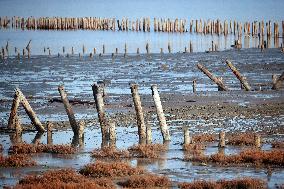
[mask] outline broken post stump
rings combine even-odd
[[[161,102],[157,87],[157,85],[155,84],[151,86],[152,94],[154,101],[156,109],[159,122],[160,127],[162,134],[164,142],[167,141],[171,141],[170,136],[166,121]]]
[[[103,87],[95,83],[95,84],[92,85],[93,94],[96,105],[96,107],[100,124],[101,128],[102,138],[102,142],[103,144],[105,140],[106,142],[108,138],[108,130],[109,126],[106,118],[104,108],[103,91],[104,90]]]
[[[21,104],[22,104],[25,110],[32,122],[38,132],[44,132],[45,130],[42,124],[38,118],[36,114],[31,107],[29,103],[23,94],[20,90],[21,89],[15,89],[17,90],[21,100]]]
[[[64,89],[64,87],[65,86],[61,85],[57,87],[59,92],[63,103],[67,114],[68,116],[69,121],[72,129],[74,133],[74,135],[78,135],[79,134],[78,129],[79,131],[78,127],[79,128],[77,124],[73,110],[71,104],[70,105],[69,101],[67,97],[67,94]]]
[[[191,142],[190,135],[188,127],[184,126],[183,128],[184,136],[184,143],[182,144],[186,145],[189,145]]]
[[[47,143],[48,145],[52,145],[53,144],[52,135],[53,124],[52,123],[48,121],[47,124]]]
[[[228,89],[220,79],[216,77],[202,65],[199,63],[198,62],[197,66],[204,74],[208,76],[211,80],[217,84],[219,89],[224,91],[228,91]]]
[[[109,130],[109,134],[110,146],[115,147],[116,143],[116,128],[115,130],[116,125],[115,122],[111,122],[110,125]]]
[[[193,93],[196,93],[196,85],[197,87],[196,79],[194,79],[192,83]]]
[[[130,87],[132,96],[133,98],[134,105],[136,113],[137,124],[138,128],[139,142],[139,144],[145,144],[146,142],[146,127],[145,125],[143,112],[140,97],[138,91],[138,85],[136,84],[132,84]]]
[[[225,147],[225,132],[223,131],[222,130],[219,134],[219,142],[218,147],[223,148]]]
[[[250,91],[251,89],[251,88],[247,81],[245,77],[244,78],[232,63],[231,61],[227,60],[225,61],[226,63],[232,71],[237,78],[237,80],[238,78],[244,87],[246,91]]]
[[[275,90],[279,90],[280,89],[282,84],[284,80],[284,72],[283,72],[280,77],[277,78],[276,74],[275,76],[274,76],[272,89]]]
[[[261,146],[261,139],[259,134],[255,134],[254,136],[255,146],[256,148],[260,148]]]
[[[79,139],[83,138],[84,134],[85,123],[82,119],[79,123],[78,128],[79,126],[78,131],[78,135]]]

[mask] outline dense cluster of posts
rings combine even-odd
[[[115,146],[116,142],[115,123],[111,120],[109,120],[105,112],[104,103],[104,98],[106,97],[105,88],[105,84],[101,82],[93,84],[92,89],[101,130],[102,138],[102,146]],[[20,123],[20,119],[17,112],[19,106],[21,103],[32,122],[38,132],[42,133],[46,131],[45,129],[22,92],[17,88],[15,91],[14,99],[12,104],[11,111],[8,123],[8,129],[15,130],[16,135],[21,135],[23,129]],[[138,128],[139,144],[148,144],[152,143],[152,136],[151,125],[146,125],[144,119],[144,114],[137,84],[131,84],[130,88],[136,113],[137,126]],[[73,141],[82,141],[84,134],[84,129],[85,125],[84,121],[77,122],[71,105],[69,102],[64,86],[60,85],[58,88],[59,93],[69,119],[70,125],[74,134]],[[151,86],[152,95],[156,109],[157,116],[164,143],[171,140],[170,133],[167,124],[159,94],[157,85],[155,84]],[[230,90],[224,84],[221,78],[215,76],[202,65],[200,63],[196,66],[213,81],[217,84],[219,90],[224,91]],[[251,87],[244,76],[243,77],[230,60],[226,60],[226,63],[240,82],[243,89],[250,92]],[[275,75],[272,76],[272,90],[279,90],[284,80],[284,71],[279,77]],[[184,128],[184,144],[191,144],[188,128]],[[221,130],[219,143],[219,147],[225,147],[225,133]],[[52,125],[49,121],[47,124],[47,136],[50,142],[52,133]],[[255,140],[256,146],[260,148],[260,136],[256,134]],[[193,92],[196,93],[196,79],[193,82]]]
[[[156,18],[151,19],[148,17],[134,19],[124,18],[120,19],[112,18],[88,17],[38,17],[40,18],[32,17],[17,17],[19,16],[9,17],[5,16],[0,18],[0,28],[6,28],[36,30],[76,30],[80,29],[85,30],[101,30],[124,31],[138,31],[149,32],[153,30],[155,32],[178,32],[182,33],[187,32],[193,33],[225,35],[231,34],[238,35],[264,36],[266,31],[266,36],[272,36],[272,32],[275,38],[279,37],[280,33],[279,28],[279,23],[270,21],[266,22],[262,21],[244,22],[244,23],[234,20],[228,20],[221,21],[220,19],[214,20],[191,19],[191,20],[184,19]],[[284,21],[282,21],[282,34],[284,30]]]

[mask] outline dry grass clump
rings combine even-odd
[[[200,150],[204,150],[205,148],[205,146],[201,144],[185,144],[187,145],[183,145],[183,150],[186,151],[191,151]]]
[[[169,177],[155,175],[153,174],[147,174],[145,175],[139,175],[131,176],[130,178],[123,182],[119,182],[118,185],[128,188],[152,188],[157,187],[166,188],[171,186],[171,181],[167,178]]]
[[[128,149],[132,156],[140,158],[159,158],[161,152],[165,152],[167,149],[165,145],[159,144],[138,144],[140,145],[135,145],[129,148]]]
[[[228,180],[210,181],[195,181],[191,183],[180,183],[178,186],[179,188],[184,189],[227,189],[239,189],[237,188],[246,189],[262,189],[267,188],[267,184],[262,180],[258,179],[246,178],[241,178],[243,179]]]
[[[193,157],[185,158],[185,160],[198,162],[209,163],[213,163],[225,165],[240,164],[246,164],[265,165],[284,166],[284,151],[278,150],[267,151],[255,150],[246,150],[236,155],[225,155],[221,153],[214,154],[210,156],[206,156],[202,155]]]
[[[10,147],[9,152],[9,153],[16,154],[21,154],[40,153],[48,153],[65,154],[74,154],[76,151],[76,149],[68,145],[55,145],[37,144],[30,144],[22,143],[20,144],[16,144]]]
[[[32,166],[36,165],[36,162],[31,159],[31,158],[26,155],[22,155],[14,154],[16,155],[12,155],[5,157],[1,155],[0,156],[0,167],[21,167]]]
[[[99,161],[98,161],[95,163],[89,164],[85,166],[80,170],[80,174],[87,176],[90,176],[94,178],[109,177],[119,177],[135,175],[144,173],[144,170],[138,168],[134,168],[132,167],[128,164],[123,162],[107,163]]]
[[[214,142],[215,140],[215,135],[213,134],[201,134],[199,135],[194,135],[192,139],[194,143],[209,142]]]
[[[255,139],[254,141],[255,134],[251,133],[242,133],[238,134],[232,135],[228,137],[228,142],[226,143],[230,145],[245,146],[251,146],[255,145]]]
[[[274,148],[284,148],[284,141],[279,141],[271,143],[273,149]]]
[[[43,175],[36,175],[28,176],[19,181],[19,183],[14,187],[17,189],[23,188],[36,189],[55,189],[59,188],[70,189],[82,188],[99,189],[103,189],[114,188],[114,185],[111,180],[103,179],[105,180],[92,180],[85,177],[79,174],[75,171],[71,169],[65,169],[61,170],[53,170],[45,172]]]
[[[110,147],[112,146],[108,147],[104,147],[100,149],[96,149],[93,151],[91,156],[94,158],[110,158],[114,159],[125,158],[129,158],[130,156],[129,151],[125,150],[118,150],[114,147]]]

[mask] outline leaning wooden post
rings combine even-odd
[[[53,141],[52,140],[52,134],[53,124],[52,123],[48,121],[47,124],[47,143],[48,145],[52,145]]]
[[[67,97],[67,94],[64,89],[64,87],[65,86],[61,85],[57,87],[59,92],[63,103],[67,114],[68,116],[69,121],[72,129],[74,133],[74,135],[78,135],[79,134],[78,131],[78,127],[75,117],[71,104],[70,105],[69,101]]]
[[[198,62],[197,66],[204,74],[208,76],[211,80],[217,84],[219,89],[224,91],[228,91],[228,89],[220,79],[216,77],[203,66],[199,63]]]
[[[116,143],[116,132],[115,128],[116,126],[115,122],[110,122],[109,133],[110,146],[113,147],[115,147]]]
[[[219,142],[218,147],[223,148],[225,147],[225,132],[223,131],[222,130],[219,134]]]
[[[93,94],[96,105],[96,107],[100,124],[101,127],[102,139],[103,142],[107,140],[108,138],[108,130],[109,126],[107,121],[106,118],[104,108],[103,91],[103,87],[99,85],[95,84],[93,85],[92,86]]]
[[[166,121],[161,102],[157,87],[157,85],[155,84],[151,86],[152,94],[156,108],[158,118],[164,142],[165,141],[171,141],[170,136]]]
[[[23,94],[20,90],[21,89],[16,89],[18,92],[21,100],[21,104],[22,104],[25,110],[32,122],[38,132],[44,132],[45,130],[42,124],[35,113],[31,107],[29,103]]]
[[[244,87],[246,91],[250,91],[251,89],[251,88],[247,81],[245,77],[243,77],[240,73],[235,67],[229,60],[224,61],[226,62],[226,63],[232,71],[234,74],[240,81]]]
[[[151,124],[147,124],[146,129],[146,137],[147,141],[146,142],[147,144],[151,144],[152,142],[152,131]]]
[[[255,146],[256,148],[260,148],[261,146],[261,139],[259,134],[255,134],[257,135],[254,135]]]
[[[14,129],[15,127],[15,125],[17,117],[17,112],[20,102],[20,98],[19,93],[17,88],[15,91],[15,92],[13,101],[10,114],[8,122],[8,128],[10,129]]]
[[[146,127],[144,121],[144,117],[141,102],[140,97],[138,91],[138,85],[136,84],[132,84],[130,87],[133,99],[135,109],[136,113],[137,124],[138,128],[139,142],[139,144],[145,144],[146,142]]]
[[[279,90],[284,80],[284,72],[283,72],[280,77],[276,79],[273,83],[272,89],[275,90]]]
[[[189,131],[188,127],[184,126],[186,127],[183,127],[184,137],[184,143],[182,144],[186,145],[189,145],[191,142]]]

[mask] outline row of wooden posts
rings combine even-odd
[[[37,131],[41,133],[46,131],[44,127],[31,107],[29,103],[21,91],[17,88],[15,92],[8,123],[8,129],[13,129],[19,134],[23,131],[21,126],[19,117],[17,113],[19,105],[22,104],[27,114],[31,120]],[[108,119],[105,112],[104,103],[104,85],[100,84],[94,84],[92,88],[100,125],[102,137],[102,142],[110,142],[115,144],[116,138],[115,127],[115,123]],[[140,97],[138,91],[138,84],[133,84],[130,86],[137,117],[137,121],[139,140],[139,144],[144,144],[152,142],[151,126],[149,124],[146,128]],[[71,104],[70,104],[63,86],[61,84],[58,89],[68,117],[74,136],[79,139],[83,137],[84,129],[85,125],[83,121],[79,122],[76,121],[74,113]],[[158,91],[157,85],[151,85],[152,94],[157,112],[160,127],[162,135],[164,141],[170,141],[170,136],[168,128],[162,106]],[[52,129],[52,126],[49,122],[47,125],[47,130],[50,133]]]
[[[183,33],[188,32],[192,33],[226,35],[230,34],[239,35],[263,36],[266,34],[268,37],[273,35],[276,39],[280,34],[278,22],[266,21],[268,22],[260,21],[246,22],[242,23],[235,20],[228,20],[221,21],[220,19],[214,20],[207,20],[197,19],[195,20],[191,19],[188,23],[186,19],[155,18],[152,20],[148,17],[134,19],[124,18],[120,19],[112,18],[88,17],[80,17],[76,18],[72,17],[38,17],[40,18],[32,17],[17,17],[19,16],[9,17],[5,16],[0,18],[0,28],[7,28],[35,30],[37,29],[42,30],[76,30],[80,29],[87,30],[101,30],[124,31],[139,31],[150,32],[153,24],[153,32],[176,32]],[[282,21],[282,35],[284,35],[284,21]]]

